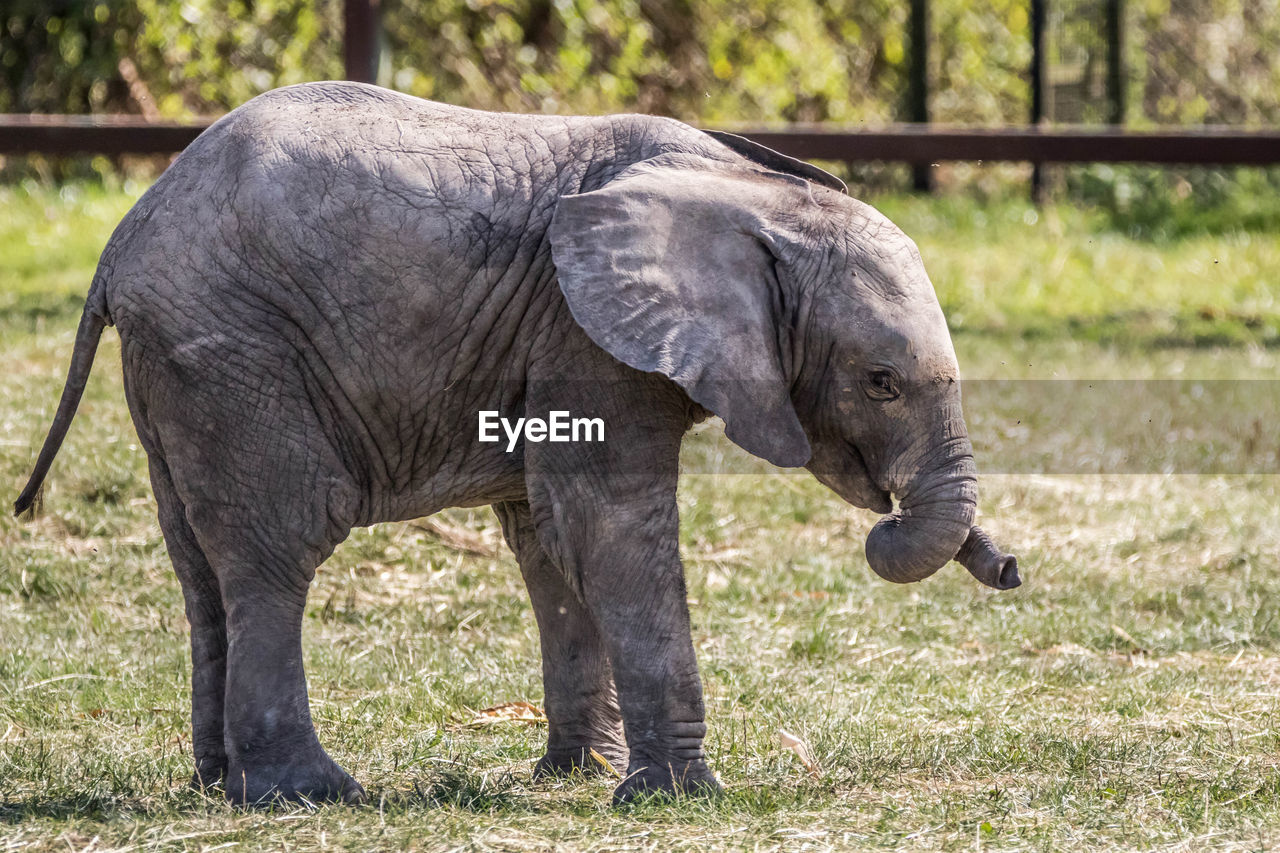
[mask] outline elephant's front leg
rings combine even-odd
[[[708,794],[721,789],[706,763],[703,746],[706,729],[702,687],[691,637],[685,581],[677,547],[678,526],[674,492],[663,501],[642,493],[592,508],[575,548],[584,556],[582,571],[585,600],[602,627],[610,654],[629,747],[627,776],[615,792],[615,802],[625,802],[647,791]]]
[[[612,669],[629,751],[626,777],[615,793],[615,802],[625,802],[646,791],[712,794],[721,788],[706,763],[702,747],[706,729],[701,685],[691,636],[683,569],[679,556],[676,493],[680,441],[688,422],[684,402],[644,379],[622,393],[591,395],[595,407],[613,427],[602,444],[549,443],[525,447],[530,500],[539,540],[563,575],[582,590],[583,599],[603,638]]]
[[[535,767],[534,778],[567,775],[573,772],[595,773],[605,769],[590,754],[594,750],[620,772],[626,769],[628,754],[609,661],[597,626],[584,605],[579,592],[570,588],[562,571],[552,563],[537,540],[527,502],[509,502],[494,505],[510,547],[516,555],[533,605],[540,636],[546,711],[549,724],[547,750]]]

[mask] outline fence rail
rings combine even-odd
[[[1266,165],[1280,163],[1280,130],[1243,131],[1237,128],[1214,127],[1192,130],[1143,132],[1113,128],[1045,128],[1018,126],[991,128],[950,127],[945,125],[900,124],[874,130],[792,126],[783,129],[741,128],[734,131],[789,155],[805,159],[823,159],[849,162],[878,161],[926,164],[950,161],[1000,161],[1048,163],[1079,163],[1092,162],[1209,165]]]
[[[0,114],[0,155],[43,154],[56,156],[80,154],[171,154],[182,150],[212,123],[213,119],[188,122],[156,122],[132,115],[62,115],[40,114]]]
[[[759,143],[795,157],[848,162],[884,161],[924,165],[949,161],[1005,161],[1047,163],[1080,163],[1091,162],[1211,165],[1267,165],[1280,163],[1280,130],[1245,131],[1222,127],[1144,132],[1113,127],[1052,129],[1031,127],[969,128],[930,124],[899,124],[877,129],[855,129],[825,125],[795,125],[782,128],[739,126],[730,129]],[[0,154],[168,154],[182,150],[215,120],[185,122],[151,122],[137,116],[0,115]]]

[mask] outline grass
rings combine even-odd
[[[1038,210],[1027,203],[1004,201],[981,208],[964,199],[890,198],[880,206],[919,242],[955,334],[1053,340],[1062,337],[1133,350],[1224,345],[1280,345],[1280,295],[1275,288],[1274,271],[1280,268],[1280,223],[1275,229],[1193,233],[1176,240],[1135,239],[1105,227],[1102,215],[1063,203]]]
[[[541,696],[536,633],[516,568],[487,509],[445,512],[493,554],[461,552],[415,522],[356,531],[319,573],[310,599],[304,637],[314,713],[322,741],[368,788],[368,806],[239,813],[183,787],[190,773],[186,625],[120,385],[118,340],[108,333],[81,413],[50,478],[44,515],[32,523],[0,518],[0,847],[7,849],[726,849],[1266,849],[1280,842],[1280,618],[1280,478],[1265,473],[1159,473],[1203,469],[1163,455],[1162,445],[1188,443],[1214,453],[1213,434],[1146,445],[1128,438],[1122,417],[1105,418],[1100,440],[1123,442],[1138,473],[1073,472],[1024,448],[1058,440],[1021,429],[1027,399],[990,394],[969,412],[980,456],[983,523],[1023,558],[1027,583],[1014,593],[988,593],[954,564],[925,583],[901,588],[876,580],[865,566],[861,542],[874,517],[848,507],[806,476],[780,474],[746,459],[711,428],[688,439],[680,504],[694,631],[707,693],[710,759],[730,792],[721,801],[608,808],[608,781],[533,785],[528,776],[545,731],[516,725],[464,728],[469,709]],[[1246,232],[1155,243],[1106,232],[1080,210],[1010,206],[889,198],[881,206],[918,239],[950,315],[965,375],[987,379],[1271,379],[1279,368],[1266,270],[1280,268],[1277,234]],[[82,294],[103,241],[132,200],[128,192],[73,185],[68,191],[0,189],[0,436],[0,484],[17,494],[58,399]],[[777,744],[779,728],[803,736],[823,770],[816,779]],[[1216,333],[1195,334],[1200,313],[1210,313]]]

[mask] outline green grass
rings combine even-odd
[[[159,533],[141,454],[122,399],[118,340],[108,332],[81,412],[48,483],[45,514],[31,523],[0,518],[0,847],[27,849],[393,848],[498,850],[619,849],[1265,849],[1280,841],[1280,616],[1280,478],[1256,474],[1056,474],[1024,450],[1038,435],[1015,428],[1026,400],[993,398],[970,418],[984,471],[982,484],[981,519],[1028,567],[1021,590],[991,594],[953,565],[921,585],[883,584],[866,569],[861,542],[874,516],[848,507],[806,476],[780,474],[746,459],[711,428],[689,438],[680,501],[694,633],[707,692],[710,758],[730,793],[720,801],[608,808],[608,781],[533,785],[528,774],[546,732],[519,726],[460,728],[470,709],[541,696],[536,633],[516,568],[487,509],[445,513],[495,547],[493,557],[458,552],[412,522],[356,531],[323,568],[312,591],[304,637],[314,713],[323,743],[370,791],[368,806],[239,813],[184,788],[189,769],[187,626]],[[888,198],[881,206],[918,239],[950,314],[965,375],[984,378],[1274,378],[1280,354],[1244,317],[1274,323],[1265,271],[1280,268],[1276,235],[1262,232],[1151,243],[1100,230],[1087,213],[1049,207],[1029,226],[1026,207]],[[57,401],[82,296],[101,244],[131,201],[126,193],[77,186],[67,199],[45,190],[0,189],[0,485],[17,494]],[[1174,345],[1201,307],[1214,310],[1232,345]],[[777,743],[779,728],[804,736],[823,770],[815,780]],[[1147,470],[1161,471],[1165,449],[1137,444]],[[1120,418],[1105,421],[1103,440],[1127,438]],[[1109,316],[1120,331],[1100,336],[1094,325]]]
[[[1228,345],[1280,346],[1280,295],[1274,273],[1280,266],[1280,223],[1272,230],[1228,230],[1188,234],[1176,240],[1135,239],[1103,226],[1107,219],[1097,212],[1062,204],[1037,209],[1028,203],[1005,201],[981,207],[964,198],[929,199],[896,197],[883,200],[882,210],[917,240],[955,334],[1036,339],[1066,338],[1133,349]]]

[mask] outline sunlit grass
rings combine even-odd
[[[686,442],[680,504],[694,633],[707,693],[710,759],[730,792],[721,802],[608,808],[608,781],[532,784],[528,774],[546,732],[532,727],[461,728],[467,709],[541,696],[536,628],[512,557],[459,552],[413,522],[355,531],[323,568],[312,590],[304,632],[313,709],[322,741],[368,788],[369,806],[241,814],[184,788],[190,769],[187,638],[180,593],[164,552],[141,454],[122,398],[118,340],[107,332],[85,403],[49,481],[44,514],[33,522],[0,519],[0,843],[37,849],[215,848],[599,849],[966,849],[1262,848],[1275,845],[1280,818],[1280,702],[1280,478],[1254,475],[986,473],[981,483],[980,520],[1025,564],[1025,586],[1008,594],[985,591],[954,563],[921,585],[886,585],[867,570],[861,544],[874,516],[848,507],[807,476],[776,474],[703,428]],[[97,251],[129,199],[86,189],[80,202],[4,197],[28,227],[0,225],[0,482],[11,497],[20,489],[58,398],[82,293]],[[965,375],[988,378],[1275,377],[1277,352],[1261,347],[1138,349],[1061,334],[1030,339],[1005,331],[956,336]],[[986,325],[997,310],[1051,318],[1071,315],[1051,301],[1016,295],[1032,256],[1053,240],[950,221],[920,234],[929,205],[905,199],[898,216],[917,237],[945,296],[948,279],[986,255],[993,307],[980,309]],[[992,472],[1027,439],[994,427],[1017,414],[1018,401],[992,402],[978,465]],[[777,743],[780,727],[805,737],[823,771],[816,780]],[[450,510],[445,517],[497,546],[497,524],[488,510]],[[1178,311],[1202,298],[1188,277],[1160,287]],[[1120,243],[1116,251],[1173,258],[1191,247]],[[1088,305],[1107,282],[1081,276],[1072,287]],[[5,253],[29,236],[42,249]],[[1083,219],[1066,236],[1088,245]],[[60,254],[48,249],[51,230],[63,236]]]
[[[1280,233],[1239,229],[1156,242],[1101,228],[1100,216],[1064,203],[1039,208],[1011,200],[983,207],[963,198],[887,197],[872,200],[917,241],[954,333],[1038,339],[1068,338],[1133,348],[1251,344],[1280,345],[1280,294],[1275,285],[1275,271],[1280,268]]]

